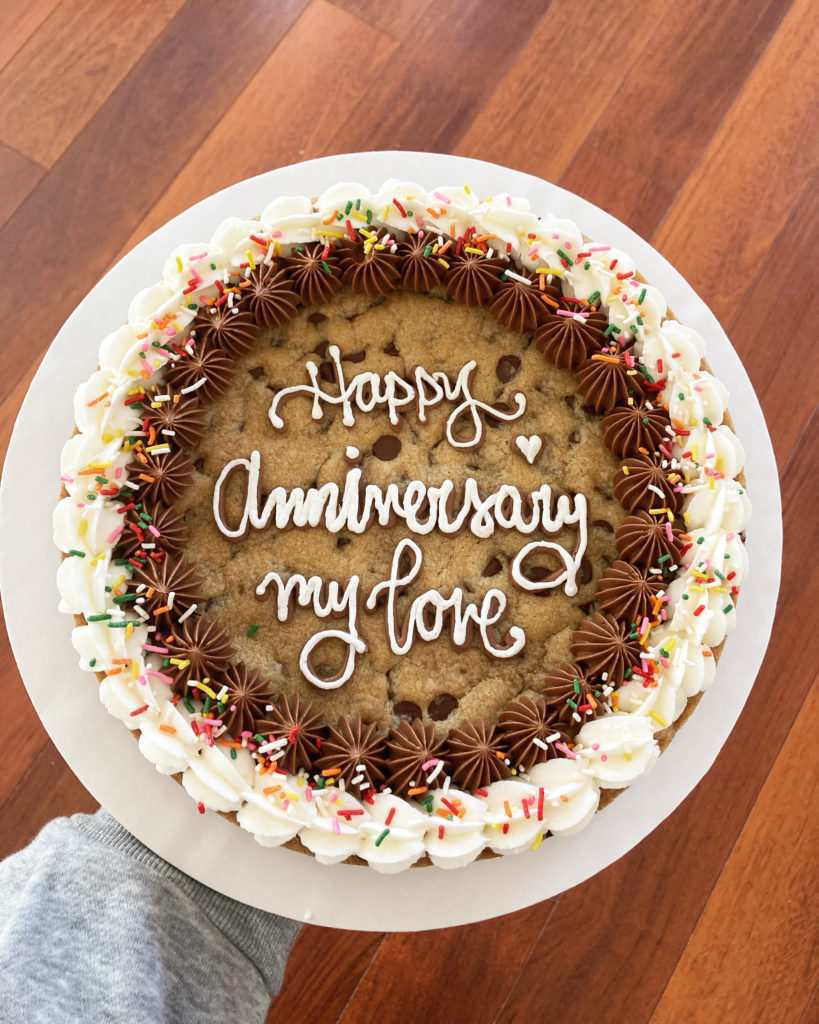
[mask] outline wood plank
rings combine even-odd
[[[396,42],[376,29],[372,29],[345,11],[322,0],[314,0],[272,54],[244,88],[196,152],[194,174],[186,166],[169,185],[160,198],[124,244],[120,256],[161,225],[192,204],[234,182],[272,168],[328,153],[328,141],[338,124],[339,110],[357,109],[379,86],[396,54]],[[254,123],[267,126],[264,132],[248,130],[248,111],[252,109]],[[339,47],[338,39],[355,37],[356,47]],[[368,60],[362,61],[361,52],[373,54]],[[332,89],[332,102],[327,104],[328,89]]]
[[[279,1024],[283,1021],[302,1021],[329,1022],[338,1020],[354,993],[361,978],[372,962],[384,939],[383,933],[341,930],[307,925],[300,932],[289,958],[282,987],[272,1004],[267,1019],[270,1024]]]
[[[721,1019],[764,1021],[768,1024],[789,1024],[802,1016],[819,981],[819,959],[815,956],[819,915],[819,855],[819,818],[809,810],[819,801],[819,748],[814,740],[819,726],[819,683],[815,682],[731,855],[693,935],[652,1018],[653,1024],[670,1024],[682,1020],[695,1024]],[[798,793],[796,802],[787,797]]]
[[[333,5],[352,15],[369,26],[398,40],[408,41],[414,39],[422,24],[421,19],[433,5],[427,0],[389,0],[385,4],[384,0],[329,0]],[[442,5],[434,5],[440,10]]]
[[[46,740],[28,771],[15,787],[0,809],[4,827],[0,832],[0,860],[29,843],[43,826],[54,817],[76,813],[93,813],[99,806],[67,767],[50,740]]]
[[[647,237],[652,237],[673,199],[700,158],[761,53],[785,15],[788,5],[778,0],[732,0],[715,6],[711,0],[672,5],[603,111],[559,183],[598,204]]]
[[[786,539],[780,615],[767,656],[742,715],[708,775],[670,818],[629,854],[590,881],[563,894],[549,926],[509,994],[508,1002],[497,1019],[505,1024],[537,1020],[541,1012],[542,979],[549,978],[549,993],[556,1006],[572,1006],[572,1021],[600,1020],[600,1006],[605,1007],[605,1020],[627,1020],[631,1024],[646,1023],[665,988],[810,687],[819,657],[819,640],[815,633],[806,637],[803,616],[788,615],[786,608],[815,607],[819,597],[819,574],[805,573],[803,553],[815,544],[815,525],[805,511],[815,497],[813,472],[819,453],[819,412],[805,430],[782,476]],[[577,983],[577,970],[566,970],[566,936],[574,933],[581,926],[585,951],[582,986]],[[781,704],[783,663],[788,665],[788,705]],[[696,728],[696,712],[685,728]]]
[[[0,142],[0,181],[3,185],[0,189],[0,228],[5,224],[17,208],[34,189],[45,173],[44,168],[27,157],[8,146]]]
[[[510,166],[555,182],[559,181],[589,131],[632,66],[642,58],[642,53],[651,36],[650,31],[635,38],[634,26],[659,20],[670,5],[669,0],[626,0],[615,5],[578,4],[570,0],[554,0],[541,22],[529,30],[529,39],[523,51],[503,78],[499,78],[491,97],[458,142],[456,153]],[[567,25],[570,29],[571,45],[567,45]],[[496,7],[486,4],[496,14]]]
[[[5,98],[0,110],[0,139],[46,167],[51,166],[82,128],[105,102],[119,83],[150,47],[183,4],[185,0],[154,0],[147,4],[101,5],[95,0],[75,0],[56,8],[52,15],[31,36],[0,73],[0,94]]]
[[[6,753],[3,762],[3,770],[0,774],[0,808],[30,767],[48,737],[29,698],[16,667],[7,636],[4,619],[0,618],[0,678],[2,682],[2,699],[3,713],[0,717],[0,750]]]
[[[0,7],[0,70],[4,67],[59,4],[61,0],[5,0]]]
[[[780,467],[787,462],[816,401],[816,373],[801,371],[814,365],[815,330],[811,296],[815,283],[815,272],[800,240],[819,237],[819,175],[819,171],[812,175],[794,206],[790,216],[763,260],[755,279],[742,299],[737,314],[728,325],[728,333],[743,362],[762,405]],[[776,358],[786,348],[788,358]]]
[[[16,297],[16,331],[0,349],[0,400],[26,375],[28,362],[40,356],[62,322],[112,259],[139,220],[181,168],[187,164],[212,127],[282,37],[308,0],[286,0],[273,4],[229,8],[229,32],[225,31],[228,8],[188,0],[143,61],[134,67],[0,233],[0,266],[37,267],[38,289],[22,289]],[[208,97],[206,110],[179,101],[180,82],[196,81],[198,94]],[[60,211],[60,245],[43,245],[43,229],[53,227],[55,211]]]
[[[719,318],[728,320],[735,312],[749,282],[755,278],[765,256],[819,158],[819,136],[804,131],[813,122],[815,110],[815,83],[819,69],[819,25],[812,0],[796,0],[696,169],[692,173],[656,237],[655,244],[705,298]]]
[[[476,1020],[493,1021],[502,1004],[506,989],[504,983],[527,958],[545,927],[558,901],[550,900],[518,912],[468,926],[417,933],[393,933],[386,936],[340,1020],[344,1024],[369,1024],[373,1021],[444,1021],[448,1024],[472,1024]],[[387,975],[405,979],[400,989],[384,982]],[[441,965],[452,965],[450,970],[441,970]]]

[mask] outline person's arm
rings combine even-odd
[[[143,1024],[223,1021],[262,1022],[281,983],[288,955],[301,926],[296,922],[260,911],[227,898],[185,875],[151,852],[103,810],[94,815],[78,815],[49,822],[30,845],[0,864],[0,1024],[131,1022]]]

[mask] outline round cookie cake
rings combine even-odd
[[[390,180],[374,195],[358,184],[337,184],[318,197],[276,197],[256,220],[226,220],[208,243],[182,245],[168,257],[161,282],[134,297],[126,324],[101,342],[98,371],[75,392],[76,430],[61,456],[62,495],[54,515],[61,609],[76,616],[72,638],[83,668],[98,675],[102,703],[138,736],[141,751],[161,772],[177,776],[198,806],[232,816],[263,845],[291,845],[329,864],[350,859],[390,873],[419,863],[458,868],[481,856],[519,852],[585,826],[603,801],[647,772],[713,675],[748,565],[742,536],[751,512],[742,477],[743,451],[727,420],[727,392],[707,369],[703,339],[675,320],[627,255],[506,194],[480,200],[465,186],[433,189]]]

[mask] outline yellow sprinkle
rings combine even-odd
[[[483,250],[475,247],[464,246],[464,251],[466,252],[483,256],[484,254]]]
[[[447,261],[440,257],[438,259],[439,264],[440,264],[446,269],[450,269],[450,265]]]
[[[178,256],[176,258],[177,271],[182,274],[183,268],[182,259]]]
[[[390,212],[390,206],[386,205],[381,219],[386,220]]]
[[[702,586],[689,585],[688,590],[692,592],[704,593],[706,592],[706,588]]]
[[[559,276],[564,276],[565,272],[563,268],[550,267],[542,268],[537,271],[539,273],[551,274]]]
[[[212,699],[216,700],[216,693],[208,686],[203,682],[198,683],[198,689],[199,689]]]
[[[338,232],[322,231],[321,233],[322,237],[346,238],[347,237],[346,233],[342,232]]]
[[[659,716],[655,711],[649,712],[649,716],[659,724],[661,728],[665,728],[667,726],[667,722]]]
[[[246,255],[251,268],[252,269],[256,269],[256,264],[252,254],[251,250],[247,250]]]
[[[81,519],[77,529],[78,536],[82,537],[86,534],[87,530],[87,522],[85,519]]]
[[[125,632],[125,640],[129,639],[133,633],[134,627],[133,623],[128,623]]]
[[[539,846],[543,839],[543,833],[539,833],[536,837],[532,845],[531,849],[536,850]]]
[[[630,754],[626,752],[623,753],[624,758],[628,761],[629,761],[633,760]]]
[[[471,194],[471,190],[469,186],[465,183],[463,187],[464,191],[468,194]]]
[[[139,675],[139,669],[138,665],[136,661],[134,661],[131,666],[131,670],[132,680],[137,680]]]
[[[105,553],[101,552],[93,558],[88,565],[95,566],[104,558],[104,554]]]

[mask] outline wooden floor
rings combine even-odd
[[[817,464],[815,268],[818,214],[816,116],[819,27],[815,0],[633,0],[581,3],[570,0],[287,0],[234,4],[203,0],[116,3],[100,0],[3,0],[0,17],[0,266],[30,283],[7,288],[5,329],[0,344],[0,455],[36,365],[63,320],[104,271],[139,239],[188,205],[222,186],[276,166],[335,152],[377,148],[426,149],[486,158],[550,179],[606,208],[652,241],[688,278],[721,319],[755,383],[773,436],[782,481],[786,543],[779,614],[769,653],[741,719],[708,777],[673,816],[629,855],[586,884],[531,909],[478,925],[424,934],[375,934],[303,928],[270,1019],[300,1022],[627,1022],[817,1022],[817,727],[819,723],[816,537]],[[49,818],[95,807],[51,745],[26,697],[4,635],[0,655],[3,698],[0,719],[0,855],[19,849]]]

